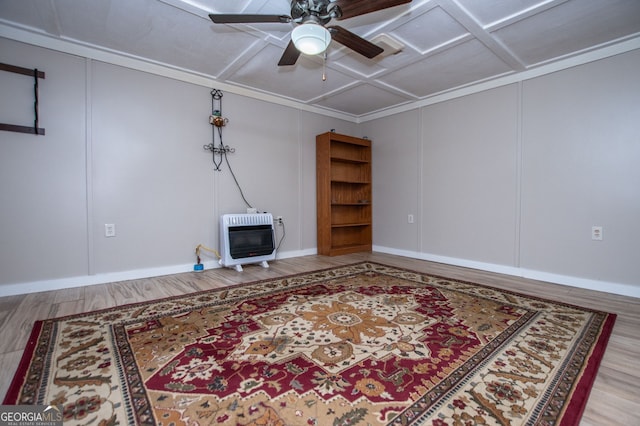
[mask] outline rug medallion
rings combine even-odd
[[[61,404],[64,408],[65,424],[128,425],[356,425],[577,424],[616,316],[565,304],[369,262],[44,321],[39,321],[4,404]]]

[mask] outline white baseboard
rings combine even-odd
[[[189,272],[193,272],[193,263],[161,267],[132,270],[92,275],[71,277],[11,284],[0,285],[0,297],[25,294],[64,289],[81,287],[100,284],[146,278],[167,275]],[[317,254],[316,248],[296,251],[278,252],[275,260],[293,257],[297,257]],[[203,261],[204,270],[217,268],[221,267],[216,260]]]
[[[82,276],[78,276],[46,280],[0,285],[0,297],[7,296],[33,293],[47,291],[57,290],[123,281],[188,272],[193,270],[193,264],[179,265],[124,271]],[[207,266],[208,261],[204,266],[208,269],[214,266]],[[217,267],[217,262],[213,262]]]
[[[307,249],[299,250],[284,252],[278,252],[276,255],[276,260],[280,259],[296,257],[308,256],[317,254],[317,249],[315,248],[311,248],[313,249]]]
[[[640,287],[625,284],[600,281],[538,271],[508,266],[428,254],[379,246],[373,246],[373,251],[464,267],[559,284],[580,288],[606,292],[626,296],[640,298]],[[64,289],[160,276],[189,272],[193,272],[193,264],[181,264],[171,266],[133,270],[100,274],[11,284],[0,285],[0,297]],[[277,253],[276,260],[295,257],[314,255],[318,253],[316,248]],[[216,260],[202,262],[205,270],[221,267]]]
[[[406,257],[464,267],[542,281],[585,289],[605,292],[620,295],[640,298],[640,286],[589,279],[552,273],[516,267],[474,261],[411,251],[403,250],[380,246],[374,246],[373,250],[377,252],[397,255]]]

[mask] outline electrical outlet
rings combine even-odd
[[[283,217],[281,216],[276,216],[276,222],[278,225],[282,225],[283,223]]]
[[[591,231],[591,236],[592,240],[596,241],[600,241],[603,240],[603,227],[601,226],[592,226]]]
[[[105,237],[115,237],[116,235],[116,231],[115,224],[105,224]]]
[[[414,222],[414,215],[412,214],[408,214],[407,221],[409,224],[413,224]]]

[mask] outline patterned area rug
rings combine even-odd
[[[613,315],[469,283],[409,271],[366,261],[358,264],[38,322],[4,403],[63,405],[65,424],[126,425],[347,425],[578,424],[615,320]]]

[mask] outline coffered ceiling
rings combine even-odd
[[[640,0],[414,0],[408,4],[340,21],[339,25],[373,42],[384,33],[404,47],[396,54],[367,59],[333,41],[328,49],[327,58],[301,56],[294,66],[278,67],[277,63],[290,39],[290,33],[295,24],[212,24],[208,13],[290,14],[290,0],[1,0],[0,5],[0,26],[11,28],[171,67],[211,78],[228,85],[357,118],[424,100],[453,90],[523,72],[592,51],[640,39]]]

